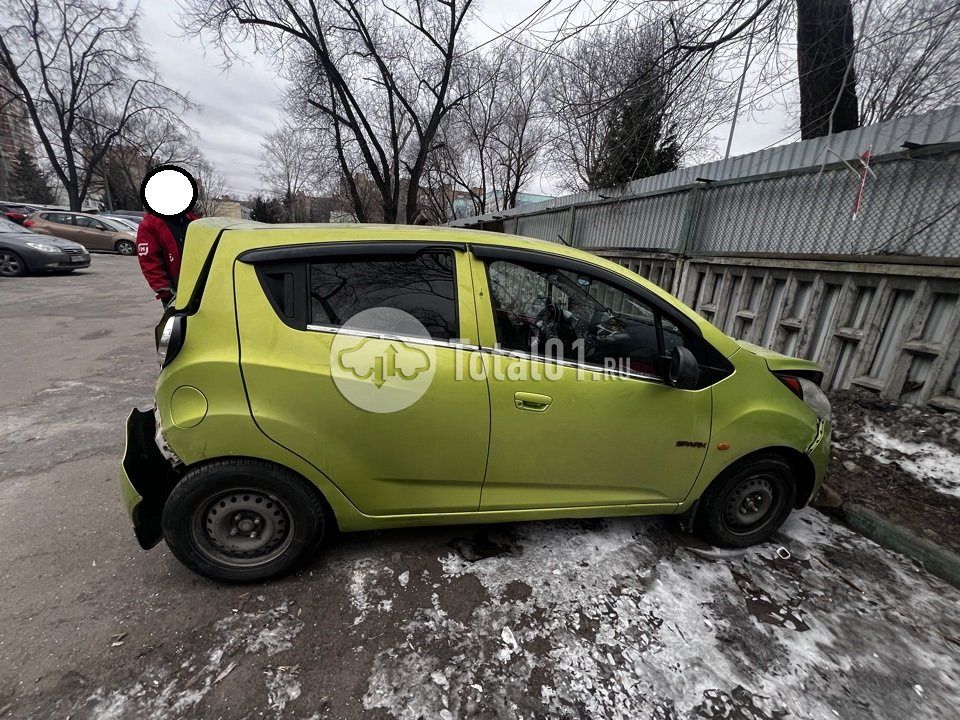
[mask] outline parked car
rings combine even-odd
[[[0,276],[13,277],[33,272],[70,272],[76,269],[89,267],[91,262],[90,255],[83,246],[71,241],[53,237],[43,238],[10,221],[0,218]]]
[[[138,223],[142,220],[144,215],[144,211],[118,210],[114,210],[110,215],[116,216],[120,216],[128,218]]]
[[[114,225],[120,226],[119,229],[136,233],[138,229],[140,221],[139,218],[101,213],[96,217],[110,221]]]
[[[277,229],[258,223],[209,218],[189,227],[176,300],[158,327],[159,376],[155,410],[131,412],[120,474],[122,492],[140,543],[147,549],[163,538],[179,561],[199,574],[222,581],[260,580],[288,571],[308,556],[331,530],[352,531],[404,526],[652,514],[683,515],[689,527],[716,545],[742,547],[768,539],[793,509],[803,506],[819,491],[829,457],[830,404],[818,385],[823,375],[816,364],[736,341],[645,278],[601,257],[557,244],[493,233],[438,228],[308,225]]]
[[[37,206],[33,206],[21,203],[0,202],[0,212],[9,220],[18,224],[22,224],[26,217],[39,209]]]
[[[136,251],[136,233],[126,228],[122,229],[108,220],[102,220],[96,216],[77,212],[43,210],[31,215],[24,221],[24,225],[34,232],[72,240],[81,244],[89,250],[97,250],[114,251],[123,255],[134,255]]]

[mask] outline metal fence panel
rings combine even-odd
[[[525,216],[518,219],[516,232],[517,234],[554,242],[559,242],[559,236],[565,236],[567,232],[567,225],[564,220],[569,216],[563,212],[554,212],[530,216]]]
[[[683,192],[655,195],[633,200],[601,205],[595,205],[577,209],[574,223],[573,244],[578,247],[589,248],[611,247],[656,249],[668,251],[674,250],[682,228],[688,192]]]
[[[818,173],[795,174],[707,188],[703,193],[691,249],[698,253],[885,254],[960,257],[960,151],[952,153],[885,162],[874,167],[878,178],[867,177],[858,215],[853,214],[858,182],[855,172],[845,166]]]

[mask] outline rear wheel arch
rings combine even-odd
[[[188,569],[218,582],[257,582],[289,573],[308,560],[337,526],[323,493],[299,473],[277,462],[245,457],[222,457],[194,464],[187,468],[169,494],[163,508],[161,521],[164,539],[172,554]]]
[[[187,472],[206,467],[224,465],[229,463],[244,462],[280,470],[293,475],[307,490],[315,495],[322,501],[325,517],[331,528],[339,531],[339,522],[330,502],[321,488],[314,482],[295,469],[276,461],[250,456],[234,456],[230,455],[203,459],[189,465],[179,467],[177,471],[181,479]]]

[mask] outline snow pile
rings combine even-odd
[[[933,442],[915,442],[894,437],[881,428],[871,423],[865,423],[862,432],[862,437],[871,447],[871,455],[878,461],[885,464],[896,463],[904,470],[936,491],[960,498],[960,454]]]
[[[403,622],[404,640],[377,654],[363,701],[365,709],[383,709],[395,718],[538,717],[645,718],[711,716],[834,718],[854,714],[937,718],[960,701],[960,675],[954,647],[927,627],[933,618],[960,629],[956,593],[932,582],[910,565],[808,509],[793,516],[775,543],[706,557],[653,519],[521,524],[513,527],[511,553],[474,562],[452,553],[441,559],[446,582],[454,588],[472,574],[488,593],[465,619],[451,619],[434,593],[431,605]]]

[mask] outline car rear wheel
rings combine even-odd
[[[248,582],[265,580],[288,572],[307,558],[324,537],[327,524],[326,504],[320,494],[298,475],[282,467],[256,460],[224,460],[189,470],[172,491],[163,508],[162,525],[164,538],[172,553],[189,569],[211,579],[228,582]]]
[[[703,538],[715,545],[730,547],[745,547],[765,540],[782,525],[794,505],[796,486],[794,468],[783,458],[772,453],[755,456],[733,466],[714,481],[701,497],[694,520],[694,530]]]
[[[22,260],[17,254],[10,250],[0,250],[0,276],[13,277],[20,276],[24,274],[26,267]]]
[[[121,240],[116,243],[115,248],[116,252],[122,255],[134,255],[136,251],[134,243],[128,240]]]

